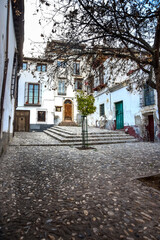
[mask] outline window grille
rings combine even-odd
[[[37,115],[38,119],[36,119],[40,122],[45,122],[46,120],[46,112],[44,111],[39,111],[37,112],[38,116]]]
[[[75,62],[73,65],[73,74],[76,75],[80,75],[80,62]]]
[[[104,116],[105,114],[104,104],[101,104],[100,107],[100,116]]]
[[[75,90],[82,90],[82,79],[75,79]]]
[[[14,58],[12,71],[11,86],[11,98],[15,98],[15,91],[17,84],[17,76],[18,62],[17,55],[15,52]]]
[[[58,95],[66,95],[66,92],[65,81],[59,81],[58,84]]]
[[[144,106],[148,106],[156,104],[155,103],[154,93],[154,89],[149,86],[146,84],[144,90]]]
[[[104,69],[103,65],[99,67],[99,84],[104,84]]]

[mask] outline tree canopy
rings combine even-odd
[[[86,116],[95,112],[96,111],[96,107],[94,106],[94,102],[95,100],[93,96],[92,95],[88,95],[84,92],[83,91],[79,91],[78,90],[77,94],[76,98],[77,96],[78,110],[80,111],[82,115]]]
[[[86,47],[82,54],[95,55],[103,55],[123,60],[126,62],[128,59],[136,63],[136,68],[131,72],[135,75],[138,70],[141,70],[141,77],[144,73],[144,77],[147,83],[153,88],[157,89],[158,95],[158,106],[160,110],[160,65],[159,61],[160,55],[159,51],[160,49],[160,2],[157,0],[80,0],[55,0],[53,5],[52,0],[40,0],[42,4],[48,5],[52,12],[50,19],[53,24],[52,31],[49,40],[56,37],[69,43],[80,44],[85,43]]]

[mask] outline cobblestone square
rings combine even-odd
[[[117,240],[121,239],[132,240],[136,239],[143,240],[160,240],[160,192],[152,188],[137,180],[138,177],[148,176],[160,173],[160,143],[146,143],[140,142],[104,145],[95,145],[93,149],[82,151],[74,147],[64,146],[53,146],[54,141],[53,139],[43,133],[18,133],[8,148],[7,152],[0,160],[0,239],[5,240],[34,240],[38,239],[43,240],[77,240],[81,239],[94,240]],[[48,146],[33,146],[32,143],[40,143],[48,143]],[[20,146],[21,142],[28,144],[28,146]]]

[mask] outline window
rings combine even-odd
[[[61,112],[61,106],[56,106],[56,112]]]
[[[57,63],[57,67],[66,68],[66,63],[67,62],[63,61],[58,60]]]
[[[59,81],[58,84],[58,95],[65,95],[66,93],[65,81]]]
[[[104,69],[103,65],[99,67],[99,84],[104,84]]]
[[[23,70],[27,70],[27,62],[23,62],[22,70],[23,68]]]
[[[104,104],[101,104],[100,107],[100,116],[104,116],[105,114],[104,108]]]
[[[80,75],[80,62],[75,62],[73,65],[73,74],[76,75]]]
[[[43,64],[39,63],[38,62],[36,70],[40,72],[46,72],[47,70],[47,64]]]
[[[15,52],[14,58],[12,71],[11,86],[11,98],[15,98],[16,96],[15,97],[16,94],[16,90],[15,92],[17,85],[17,76],[18,62],[17,55]]]
[[[87,87],[87,92],[88,94],[93,93],[94,83],[94,78],[92,77],[91,76],[85,84]]]
[[[75,90],[82,90],[82,79],[75,79]]]
[[[155,104],[154,93],[154,89],[149,86],[146,84],[144,88],[144,106],[148,106],[153,105]]]
[[[46,112],[44,111],[38,111],[38,121],[41,122],[45,122],[46,116]]]
[[[33,84],[29,83],[28,86],[28,104],[39,104],[39,84]]]

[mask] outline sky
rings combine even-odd
[[[43,39],[41,36],[41,34],[47,31],[48,31],[49,34],[49,28],[45,27],[45,23],[44,22],[41,26],[39,23],[40,18],[41,20],[41,13],[36,11],[39,4],[39,0],[25,0],[25,34],[24,39],[25,37],[24,43],[24,47],[23,52],[25,57],[29,57],[31,56],[31,52],[33,52],[35,57],[43,52],[43,48],[44,44],[43,43]]]

